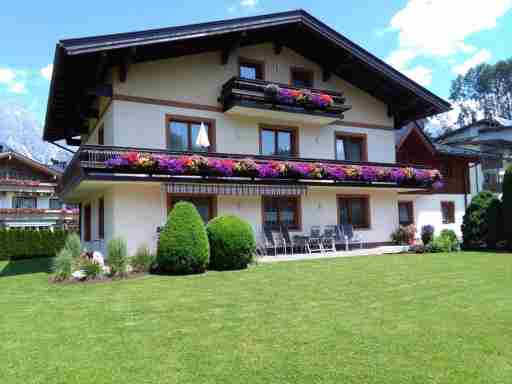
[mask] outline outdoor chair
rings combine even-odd
[[[337,229],[335,225],[328,225],[324,226],[324,232],[322,238],[323,246],[325,250],[329,250],[335,252],[336,250],[336,237]]]
[[[344,224],[343,226],[342,224],[343,233],[345,237],[345,247],[347,252],[350,248],[350,244],[359,244],[361,249],[363,248],[363,241],[362,237],[358,234],[354,233],[353,226],[350,224]]]
[[[294,253],[295,241],[291,237],[287,226],[283,225],[281,227],[281,231],[282,241],[286,252],[287,247],[290,247],[292,257]]]
[[[309,244],[309,240],[307,236],[300,235],[296,235],[293,237],[293,241],[295,248],[307,253],[311,254],[311,250]]]
[[[311,252],[324,252],[323,241],[323,239],[321,233],[321,227],[319,226],[312,226],[310,232],[309,240],[309,244]]]
[[[286,253],[286,247],[281,233],[279,230],[279,233],[275,234],[271,227],[264,227],[263,230],[265,242],[265,246],[274,250],[274,256],[277,256],[277,253],[279,248],[283,248],[285,255]]]

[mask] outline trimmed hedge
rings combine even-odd
[[[215,270],[230,270],[245,269],[252,260],[254,254],[256,249],[256,242],[252,228],[245,220],[233,215],[220,216],[210,221],[207,226],[207,230],[211,253],[210,258],[210,269]]]
[[[38,230],[38,231],[14,228],[9,229],[0,229],[0,260],[36,258],[43,257],[53,257],[61,250],[64,245],[68,232],[61,230]]]
[[[204,223],[197,210],[194,205],[188,202],[178,202],[169,214],[167,221],[160,234],[157,253],[157,261],[158,271],[162,273],[181,274],[187,274],[200,273],[205,271],[209,261],[210,251],[208,239]]]

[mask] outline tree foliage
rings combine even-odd
[[[487,211],[494,198],[493,193],[486,191],[482,191],[474,197],[466,210],[463,220],[462,228],[463,240],[463,244],[465,248],[478,247],[486,241],[488,232]]]
[[[512,213],[512,164],[507,169],[505,173],[503,184],[503,222],[504,238],[507,239],[507,247],[512,250],[512,227],[511,223]]]

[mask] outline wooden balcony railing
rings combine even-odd
[[[345,98],[342,93],[333,91],[313,89],[301,89],[289,85],[259,80],[250,80],[237,77],[233,77],[223,86],[219,100],[223,105],[225,111],[237,106],[271,109],[287,112],[304,113],[331,117],[337,119],[343,118],[343,113],[352,107],[345,104]]]
[[[428,189],[441,178],[438,171],[421,166],[406,164],[397,164],[366,162],[359,162],[291,157],[287,158],[268,156],[219,153],[202,153],[178,152],[165,150],[127,147],[117,147],[86,145],[79,149],[66,169],[58,188],[59,193],[69,189],[86,177],[101,179],[105,176],[112,178],[119,178],[132,175],[134,180],[170,180],[174,177],[190,176],[238,183],[242,179],[253,182],[280,182],[284,183],[309,182],[323,182],[351,186],[397,186]]]

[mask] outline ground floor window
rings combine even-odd
[[[91,219],[91,205],[89,204],[84,207],[84,241],[91,241],[91,231],[92,233],[91,224],[92,226]]]
[[[370,221],[369,198],[368,196],[361,196],[357,195],[351,196],[344,196],[338,196],[338,223],[343,225],[346,224],[350,224],[355,228],[362,229],[366,229],[370,228]]]
[[[13,208],[33,209],[37,208],[37,198],[35,197],[21,196],[15,196],[13,199]]]
[[[180,201],[184,201],[192,203],[195,206],[203,220],[206,223],[214,217],[216,216],[216,201],[214,196],[209,195],[205,196],[197,195],[180,195],[168,194],[168,212],[170,212],[176,203]]]
[[[399,201],[398,204],[399,224],[403,226],[406,226],[414,223],[413,202],[411,201]]]
[[[452,201],[443,201],[442,203],[441,201],[442,220],[443,224],[451,224],[455,223],[455,203]]]
[[[61,200],[57,198],[50,198],[49,203],[49,208],[52,210],[58,210],[62,209],[63,204]]]
[[[300,213],[300,198],[296,196],[286,196],[274,197],[266,196],[262,198],[262,203],[263,225],[271,228],[278,229],[281,225],[286,226],[290,229],[300,229],[301,224]]]

